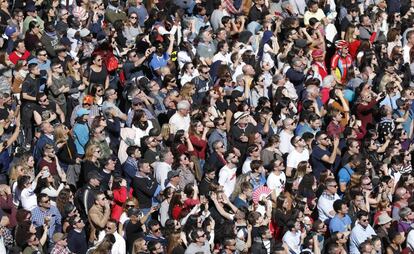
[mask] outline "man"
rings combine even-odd
[[[69,250],[67,241],[67,237],[65,234],[61,233],[55,233],[53,236],[53,240],[55,244],[51,252],[51,254],[70,254],[73,253]]]
[[[35,160],[35,163],[39,161],[42,155],[44,146],[47,144],[54,146],[54,127],[48,122],[42,122],[40,126],[41,135],[37,141],[34,148],[33,152],[33,156]]]
[[[192,243],[189,244],[185,252],[185,254],[203,253],[204,254],[211,254],[210,247],[209,243],[206,237],[206,234],[202,228],[197,228],[191,232],[191,235]]]
[[[180,171],[178,170],[172,170],[168,172],[166,182],[168,182],[165,187],[168,188],[168,187],[172,188],[173,191],[177,191],[181,189],[180,184],[179,186],[180,180]]]
[[[284,190],[285,185],[286,181],[286,176],[284,172],[282,171],[285,169],[283,160],[279,159],[275,159],[271,161],[270,165],[271,165],[270,169],[271,171],[268,177],[267,178],[267,186],[272,190],[275,192],[276,196],[279,196]]]
[[[32,60],[28,61],[29,64],[34,63],[38,64],[38,66],[40,70],[40,74],[42,79],[41,84],[44,85],[49,75],[51,75],[51,62],[48,58],[48,56],[47,51],[43,48],[40,48],[36,49],[36,57],[31,59]]]
[[[38,15],[35,4],[33,3],[29,3],[26,7],[25,9],[27,14],[26,18],[24,19],[23,26],[23,34],[25,34],[29,27],[30,22],[33,20],[35,20],[38,25],[39,23],[40,29],[43,33],[44,27],[44,22],[40,16],[38,16]]]
[[[234,123],[231,127],[230,132],[231,141],[233,145],[233,149],[237,154],[240,158],[244,159],[249,145],[249,137],[253,135],[257,132],[257,128],[251,124],[251,120],[249,114],[245,112],[235,112],[234,115]]]
[[[258,228],[258,236],[260,236],[255,238],[257,239],[253,239],[253,243],[251,247],[251,253],[273,253],[273,252],[275,248],[275,242],[270,231],[269,227],[265,226],[261,226],[259,227]]]
[[[15,43],[19,37],[19,32],[17,28],[12,26],[7,26],[5,30],[5,34],[8,38],[6,50],[7,53],[9,54],[13,51]]]
[[[400,219],[399,212],[401,208],[409,206],[408,205],[408,200],[410,199],[411,195],[409,191],[404,187],[398,187],[395,191],[393,200],[392,215],[393,220],[399,221],[398,220]]]
[[[161,227],[160,223],[156,220],[152,220],[148,222],[148,226],[149,230],[148,234],[146,235],[144,239],[148,242],[151,241],[159,242],[164,246],[166,247],[167,245],[167,239],[163,237],[163,235],[161,231]]]
[[[414,30],[410,30],[406,35],[407,43],[404,45],[403,50],[403,55],[404,63],[410,63],[410,50],[414,45]]]
[[[106,224],[105,230],[106,234],[113,234],[115,238],[115,243],[112,245],[111,254],[125,254],[126,252],[126,243],[124,238],[118,233],[117,226],[118,222],[117,221],[113,219],[109,219]]]
[[[346,165],[349,162],[352,155],[356,155],[360,154],[360,144],[357,139],[353,138],[350,138],[346,140],[346,144],[347,150],[341,158],[341,165],[342,167]]]
[[[104,161],[105,163],[103,168],[101,174],[103,178],[101,182],[101,190],[106,191],[110,191],[110,182],[113,182],[113,179],[118,176],[120,176],[119,172],[116,171],[117,156],[113,155]]]
[[[359,30],[360,33],[359,38],[363,40],[369,40],[372,42],[373,42],[378,39],[379,34],[380,30],[379,32],[380,27],[373,28],[372,25],[370,16],[367,14],[362,14],[359,19],[360,23]]]
[[[289,154],[287,157],[286,174],[291,177],[291,173],[293,169],[297,169],[298,164],[303,161],[308,161],[310,156],[309,150],[307,149],[307,145],[304,139],[299,136],[295,136],[295,137],[291,139],[291,144],[294,148]]]
[[[305,26],[309,26],[309,21],[311,18],[315,18],[319,21],[322,22],[322,20],[324,24],[328,24],[328,21],[325,14],[324,14],[323,10],[319,8],[318,3],[319,2],[313,1],[309,1],[308,4],[308,10],[305,12],[304,17],[304,22]]]
[[[349,210],[348,206],[344,201],[339,199],[340,200],[336,200],[333,204],[333,208],[336,213],[334,217],[330,220],[329,225],[329,229],[331,233],[337,232],[341,232],[350,231],[351,229],[352,220],[348,214],[348,210]]]
[[[294,86],[299,97],[301,97],[304,87],[305,76],[304,71],[305,67],[301,58],[297,57],[293,57],[291,67],[287,70],[286,75],[286,76],[289,80]]]
[[[344,167],[339,170],[338,176],[340,187],[340,192],[344,194],[347,188],[347,187],[351,180],[351,178],[354,173],[355,169],[357,169],[361,163],[361,159],[360,155],[355,154],[350,157],[350,162],[345,165]]]
[[[357,222],[356,222],[354,227],[351,232],[350,239],[350,253],[353,254],[358,254],[360,253],[358,249],[360,244],[362,243],[376,234],[374,230],[369,223],[369,216],[368,212],[364,211],[359,211],[357,214]]]
[[[230,152],[226,155],[226,159],[227,163],[224,167],[220,169],[218,182],[222,187],[223,185],[223,190],[226,196],[229,197],[233,193],[236,183],[236,177],[237,165],[239,162],[238,156],[234,153]]]
[[[166,186],[166,181],[168,177],[168,173],[172,170],[172,165],[174,162],[174,157],[170,149],[166,148],[161,151],[159,157],[159,161],[154,163],[153,167],[154,169],[154,176],[158,183],[161,187],[161,190],[164,190]]]
[[[105,96],[106,100],[103,102],[102,107],[102,111],[104,111],[109,108],[111,108],[115,109],[116,114],[115,116],[125,121],[127,120],[128,116],[121,111],[116,105],[117,99],[118,99],[117,92],[112,88],[108,88],[105,92]]]
[[[138,171],[138,166],[139,160],[141,157],[141,152],[138,146],[129,146],[126,150],[128,157],[124,164],[122,166],[122,170],[124,179],[126,179],[127,184],[127,188],[129,191],[132,182],[134,178]]]
[[[21,102],[22,103],[21,110],[21,116],[23,129],[25,137],[25,143],[24,141],[26,147],[30,147],[33,137],[32,123],[32,119],[33,111],[35,107],[37,98],[37,94],[39,93],[40,85],[38,78],[40,74],[40,70],[37,64],[33,63],[28,65],[29,73],[22,84],[22,92],[21,90],[22,95]]]
[[[294,131],[296,128],[296,122],[294,119],[290,118],[285,118],[283,121],[283,128],[279,135],[280,137],[280,143],[279,148],[282,154],[286,154],[291,152],[294,148],[291,143],[292,138],[294,138]]]
[[[298,136],[302,136],[304,133],[308,132],[313,134],[314,135],[319,131],[322,125],[321,118],[318,114],[314,113],[310,113],[308,117],[304,116],[304,121],[305,123],[297,128],[295,132],[295,134]],[[312,92],[313,93],[308,93],[307,96],[309,96],[314,93]]]
[[[61,108],[65,115],[66,115],[67,104],[66,100],[66,96],[70,90],[70,85],[69,87],[68,81],[64,74],[63,68],[61,64],[57,62],[55,62],[51,64],[52,74],[48,76],[47,84],[50,92],[48,98],[52,101],[56,103]]]
[[[227,163],[225,159],[225,155],[226,151],[223,142],[219,140],[215,141],[214,141],[212,145],[214,150],[209,157],[208,163],[206,165],[211,168],[216,172],[216,175],[218,175],[220,169]]]
[[[344,38],[347,28],[351,25],[357,26],[359,23],[358,15],[359,13],[359,9],[357,5],[352,5],[351,7],[347,9],[348,15],[345,16],[342,20],[340,24],[341,36],[341,38]]]
[[[13,52],[11,52],[9,56],[9,60],[14,64],[16,65],[19,61],[27,61],[30,56],[31,56],[30,52],[26,50],[25,44],[23,40],[19,39],[17,39],[14,44]]]
[[[30,254],[34,253],[41,254],[46,253],[43,251],[43,247],[39,240],[39,238],[34,234],[29,232],[28,234],[27,241],[27,246],[22,253],[25,254]]]
[[[258,22],[258,23],[263,21],[268,14],[269,16],[269,11],[266,5],[264,0],[254,0],[254,5],[250,8],[248,16],[250,22]]]
[[[334,217],[336,213],[333,207],[333,203],[337,200],[340,199],[339,195],[337,194],[337,190],[338,186],[335,180],[336,179],[329,178],[331,179],[326,180],[326,188],[318,200],[317,206],[319,213],[319,220],[325,222]]]
[[[153,49],[150,48],[146,50],[144,55],[139,57],[136,51],[137,50],[132,50],[128,51],[127,56],[128,56],[128,60],[123,66],[123,72],[124,70],[126,80],[132,80],[132,79],[143,75],[144,73],[144,69],[142,68],[145,68],[143,64],[148,58],[152,52]]]
[[[325,132],[321,131],[315,135],[316,145],[313,149],[311,155],[311,160],[313,168],[313,173],[318,180],[320,175],[324,170],[328,170],[333,171],[339,163],[339,156],[340,152],[338,147],[339,143],[339,139],[335,137],[332,145],[331,140]],[[329,147],[333,145],[332,153],[329,148]]]
[[[62,227],[61,222],[62,218],[60,213],[58,209],[50,204],[50,199],[48,195],[43,193],[39,193],[37,197],[38,206],[32,210],[32,223],[37,227],[42,226],[46,223],[49,227],[48,235],[49,247],[48,245],[50,251],[54,246],[53,237],[54,232],[60,232]]]
[[[103,177],[96,171],[92,171],[87,174],[87,180],[86,178],[87,184],[76,192],[75,197],[76,195],[75,203],[77,206],[79,210],[79,212],[82,218],[86,219],[88,218],[87,213],[94,203],[96,194],[100,192],[100,182],[102,181]]]
[[[152,205],[152,199],[157,196],[161,188],[156,181],[152,175],[151,168],[146,160],[141,161],[139,166],[139,170],[137,174],[134,178],[132,184],[133,192],[133,196],[139,200],[139,207],[144,214],[146,214],[149,212]]]
[[[190,118],[189,114],[190,110],[190,103],[185,100],[181,100],[177,105],[177,110],[175,114],[170,118],[169,122],[171,129],[171,133],[174,134],[179,130],[184,130],[186,133],[189,129],[190,123]]]
[[[348,41],[340,40],[335,42],[336,52],[334,56],[332,57],[331,62],[331,75],[333,75],[336,81],[340,84],[345,84],[349,70],[352,68],[352,57],[350,54],[349,49],[349,45]]]
[[[201,30],[199,35],[201,39],[197,47],[197,53],[200,58],[200,60],[204,61],[207,65],[211,65],[213,57],[216,52],[216,48],[213,42],[212,31],[207,29]]]
[[[391,241],[389,237],[389,231],[391,228],[393,219],[392,221],[392,219],[388,214],[387,212],[383,212],[378,218],[378,222],[376,228],[375,226],[375,231],[378,237],[380,237],[382,244],[384,247],[390,245]]]
[[[106,21],[112,24],[119,20],[122,21],[127,19],[127,15],[122,9],[120,5],[120,1],[118,0],[110,0],[109,2],[108,0],[108,5],[105,11],[105,21]]]
[[[174,42],[174,34],[170,34],[169,39],[169,45],[167,49],[168,50],[165,50],[163,44],[159,42],[156,46],[155,52],[153,53],[152,58],[149,64],[154,74],[158,77],[162,77],[162,73],[161,70],[162,68],[167,66],[168,62],[170,59],[171,54],[173,50]]]
[[[39,93],[37,97],[38,99],[38,106],[34,108],[33,114],[36,125],[40,125],[42,121],[45,121],[53,124],[57,123],[61,123],[65,122],[65,116],[64,112],[60,109],[62,108],[54,102],[49,100],[46,94],[43,93]]]
[[[104,230],[107,223],[110,217],[111,213],[110,205],[108,200],[103,192],[98,192],[95,196],[95,203],[88,211],[89,222],[91,227],[89,239],[89,242],[93,242],[99,240],[97,239],[102,239],[105,234]]]
[[[44,28],[44,32],[40,40],[41,40],[43,46],[46,50],[48,53],[50,57],[55,57],[56,53],[55,49],[56,49],[60,40],[60,36],[56,33],[56,30],[54,24],[50,22],[49,22],[45,24]]]
[[[216,185],[218,184],[216,180],[215,182],[216,176],[216,170],[212,167],[206,167],[204,171],[204,176],[199,185],[198,186],[199,190],[199,194],[205,196],[205,197],[209,196],[210,186],[215,184]]]
[[[214,151],[213,143],[218,140],[222,142],[224,146],[224,148],[227,152],[228,143],[227,139],[226,124],[225,120],[222,118],[217,118],[213,120],[215,128],[213,131],[212,131],[208,139],[208,143],[210,151],[210,153],[213,153]]]
[[[146,150],[144,154],[144,159],[149,162],[151,166],[154,166],[154,163],[158,161],[159,161],[159,157],[161,154],[159,143],[157,137],[149,135],[149,136],[142,138],[144,139],[144,143],[147,149]]]
[[[76,216],[69,219],[69,221],[70,225],[67,240],[68,238],[68,247],[71,252],[79,254],[86,254],[88,247],[85,228],[84,230],[85,225],[83,221],[80,217]]]
[[[195,85],[196,89],[196,94],[193,95],[193,99],[195,104],[199,104],[202,103],[203,97],[204,99],[206,95],[208,90],[213,86],[213,82],[210,75],[210,68],[206,65],[200,65],[198,68],[199,75],[193,78],[191,82]]]
[[[163,254],[164,252],[164,247],[160,242],[156,241],[149,241],[148,244],[148,248],[149,254]]]

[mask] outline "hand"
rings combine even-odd
[[[60,177],[62,182],[66,182],[67,180],[66,174],[64,172]]]
[[[149,212],[151,214],[158,210],[159,209],[159,205],[155,205],[157,206],[152,206]]]
[[[124,179],[123,178],[120,184],[121,187],[126,187],[127,185],[127,181]]]
[[[248,137],[243,134],[244,135],[240,136],[240,140],[245,143],[246,142],[248,142]]]
[[[339,139],[340,138],[336,137],[334,139],[334,147],[337,147],[339,144]]]
[[[241,156],[241,154],[240,150],[234,147],[233,146],[233,151],[235,154],[236,155],[239,157]]]

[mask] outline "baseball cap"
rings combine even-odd
[[[88,115],[90,111],[86,109],[82,108],[80,108],[76,113],[77,117],[80,117],[84,115]]]
[[[99,181],[103,180],[103,178],[101,174],[95,170],[92,171],[91,171],[87,174],[87,178],[88,180],[95,179],[99,180]]]
[[[90,30],[86,28],[84,28],[80,30],[80,35],[81,37],[85,37],[89,35],[90,34]]]
[[[5,30],[5,35],[8,37],[12,36],[17,30],[14,26],[7,26]]]

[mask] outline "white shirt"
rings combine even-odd
[[[165,183],[167,179],[168,173],[168,172],[172,170],[171,165],[165,162],[155,162],[154,165],[154,176],[158,183],[159,184],[161,185],[161,190],[163,190],[166,188]]]
[[[284,130],[283,129],[280,133],[280,139],[279,150],[283,153],[281,154],[290,153],[293,149],[294,151],[294,147],[291,144],[291,140],[294,136],[294,133],[290,134]]]
[[[339,195],[336,193],[332,196],[329,195],[324,192],[320,197],[318,201],[317,206],[319,214],[319,219],[324,222],[329,219],[334,217],[332,216],[334,215],[329,214],[329,212],[333,211],[333,204],[336,200],[340,199]]]
[[[153,125],[151,121],[148,121],[148,126],[145,130],[139,129],[141,128],[135,127],[133,124],[131,127],[135,132],[135,136],[134,143],[141,147],[141,138],[145,136],[148,136],[149,132],[153,127]]]
[[[403,48],[403,57],[404,63],[410,63],[410,49],[411,49],[409,45],[405,45]]]
[[[280,175],[277,175],[273,173],[275,172],[271,172],[268,177],[267,180],[267,185],[270,189],[275,191],[276,196],[279,196],[280,194],[284,189],[286,181],[286,176],[284,172],[280,172]]]
[[[236,182],[236,172],[237,168],[229,168],[226,164],[225,166],[221,168],[219,175],[219,181],[218,181],[221,186],[223,186],[223,190],[226,196],[229,197],[231,197],[230,196],[234,190]]]
[[[116,240],[112,247],[111,252],[111,254],[125,254],[126,252],[126,244],[125,240],[119,233],[115,232],[113,234]]]
[[[297,168],[299,162],[304,161],[308,161],[310,156],[309,153],[308,149],[305,148],[300,154],[296,149],[295,149],[290,152],[287,158],[287,167],[293,168]]]
[[[36,207],[37,207],[37,197],[35,193],[34,192],[35,189],[37,184],[36,182],[33,182],[31,187],[23,189],[21,193],[21,198],[20,198],[22,205],[22,207],[26,210],[30,211]]]
[[[302,251],[300,250],[301,240],[301,232],[299,231],[292,233],[291,231],[287,231],[284,235],[282,239],[284,243],[288,246],[290,252],[293,253],[291,252],[298,254]]]
[[[360,253],[358,249],[359,245],[369,238],[376,234],[373,228],[369,225],[364,229],[358,222],[356,222],[354,227],[351,232],[350,237],[350,245],[349,243],[350,249],[350,254],[358,254]]]
[[[251,172],[251,168],[250,165],[252,161],[251,157],[247,157],[243,164],[242,169],[242,173],[245,174]]]
[[[179,130],[183,130],[187,132],[189,128],[190,124],[190,116],[188,115],[184,117],[183,117],[177,112],[170,118],[169,123],[171,127],[171,133],[174,134]]]

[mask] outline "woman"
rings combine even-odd
[[[184,194],[180,191],[176,191],[172,196],[169,205],[169,211],[168,209],[169,218],[176,220],[180,220],[187,215],[188,211],[188,210],[184,208],[184,202],[185,198]]]
[[[274,64],[274,56],[276,56],[279,51],[279,45],[277,39],[277,37],[273,36],[273,32],[268,30],[263,33],[263,35],[262,39],[260,43],[258,55],[258,60],[262,62],[267,62],[269,63],[271,68],[273,68]]]
[[[400,29],[394,28],[392,28],[388,31],[387,36],[387,45],[388,43],[387,50],[388,56],[391,57],[391,53],[396,46],[401,47],[402,47],[401,39],[401,33]]]
[[[137,208],[139,207],[138,200],[135,198],[131,196],[127,198],[123,205],[123,211],[119,219],[119,227],[118,231],[123,237],[124,233],[124,225],[127,220],[129,220],[128,214],[127,213],[129,209],[133,208]]]
[[[80,185],[85,184],[89,181],[88,180],[87,176],[89,172],[95,171],[100,172],[101,168],[99,160],[101,157],[101,151],[98,145],[89,145],[86,150],[85,156],[84,159],[81,164],[80,177],[79,181]]]
[[[91,83],[89,87],[90,91],[90,95],[93,96],[93,100],[94,104],[98,105],[98,106],[100,109],[104,101],[104,93],[105,93],[104,89],[102,85],[96,84]]]
[[[192,153],[194,150],[194,148],[189,137],[188,133],[187,133],[183,130],[178,130],[175,135],[174,138],[172,146],[172,150],[174,155],[181,155],[185,153]]]
[[[332,243],[336,243],[338,247],[338,252],[335,253],[342,254],[347,254],[347,243],[349,236],[349,232],[336,232],[331,236],[330,240]]]
[[[263,149],[261,151],[261,159],[263,162],[264,167],[267,168],[270,164],[272,160],[277,159],[281,159],[283,155],[280,151],[279,149],[280,141],[279,135],[275,134],[269,138],[267,143]]]
[[[40,48],[42,44],[40,38],[41,40],[42,34],[40,29],[40,25],[34,20],[32,20],[29,24],[29,28],[25,34],[25,38],[24,40],[26,49],[29,51],[33,54],[35,50]]]
[[[63,168],[66,168],[67,177],[68,184],[75,187],[78,180],[79,180],[80,168],[80,159],[77,155],[77,152],[75,142],[70,132],[69,128],[62,124],[55,127],[54,138],[56,142],[57,150],[56,154]]]
[[[117,221],[119,221],[121,216],[123,212],[123,207],[127,200],[127,196],[132,196],[132,187],[130,190],[128,194],[127,187],[126,189],[127,184],[126,180],[122,178],[116,177],[113,181],[112,188],[113,198],[111,210],[111,218]]]
[[[187,82],[191,82],[193,78],[194,78],[199,75],[197,70],[196,70],[194,65],[190,62],[188,62],[184,64],[182,69],[181,70],[181,76],[180,83],[183,87]]]
[[[145,254],[149,253],[146,251],[148,250],[146,240],[142,238],[139,238],[135,240],[133,244],[132,254]]]
[[[183,188],[188,184],[196,184],[196,181],[194,169],[195,167],[194,162],[190,161],[190,157],[186,154],[182,154],[177,158],[178,163],[178,167],[172,167],[175,168],[180,171],[180,180],[179,185],[181,189],[185,189]]]
[[[351,25],[349,26],[348,26],[345,33],[345,38],[344,36],[345,41],[349,43],[349,53],[354,61],[356,60],[357,52],[361,42],[359,39],[359,30],[355,25]]]
[[[317,182],[314,176],[313,175],[308,173],[304,176],[303,177],[298,187],[298,195],[305,197],[305,198],[314,199],[316,196],[315,192],[317,188]]]
[[[188,41],[182,41],[180,44],[180,50],[177,54],[177,60],[179,65],[179,69],[183,70],[184,69],[184,65],[188,63],[191,63],[195,57],[196,53],[196,49],[193,44]],[[192,27],[192,23],[188,24],[188,25]]]
[[[23,166],[19,164],[14,164],[16,165],[13,165],[10,171],[9,178],[9,186],[11,186],[11,190],[13,197],[13,202],[16,207],[18,207],[19,203],[19,200],[17,200],[17,180],[19,177],[24,175],[23,168]]]
[[[144,136],[148,136],[149,135],[149,131],[154,128],[152,122],[148,120],[147,116],[144,110],[140,110],[136,111],[132,120],[132,124],[131,128],[135,131],[135,136],[134,143],[139,146],[141,146],[141,140]]]
[[[187,83],[181,83],[184,84],[180,91],[180,95],[182,100],[186,100],[191,104],[193,104],[193,100],[192,98],[195,93],[196,93],[196,89],[194,84],[190,82],[185,82]]]
[[[404,243],[405,239],[404,232],[398,232],[398,231],[394,229],[395,230],[390,230],[389,235],[389,239],[391,240],[391,244],[386,248],[386,254],[395,254],[402,253],[402,249],[401,245]]]
[[[106,67],[103,63],[103,57],[97,54],[93,54],[91,58],[91,64],[89,68],[88,80],[90,84],[91,83],[98,84],[102,86],[106,89],[109,87],[109,75]]]
[[[285,194],[287,193],[282,193],[277,197],[276,204],[276,209],[273,210],[272,219],[272,224],[274,231],[274,237],[279,240],[281,239],[284,233],[287,229],[287,224],[291,214],[292,204],[292,200],[289,195]]]
[[[44,11],[44,14],[42,18],[42,20],[46,23],[51,23],[55,25],[57,20],[56,13],[57,11],[55,7],[49,6],[51,7],[47,7]]]
[[[38,180],[44,175],[45,169],[42,169],[39,173],[34,179],[31,183],[30,176],[24,175],[19,177],[17,181],[17,200],[19,200],[19,204],[25,209],[29,211],[33,210],[37,205],[37,196],[35,192],[34,192],[36,188]]]
[[[3,26],[7,26],[8,22],[9,21],[11,20],[12,16],[9,10],[9,1],[1,1],[0,6],[0,24]]]
[[[138,35],[142,33],[141,27],[139,25],[138,18],[138,14],[134,12],[133,12],[129,14],[128,21],[126,21],[126,23],[124,27],[123,34],[127,41],[127,45],[133,45],[135,42],[137,34]]]
[[[163,196],[164,200],[162,202],[160,206],[159,215],[159,220],[161,224],[162,227],[165,227],[166,222],[169,218],[170,219],[168,211],[169,211],[169,209],[170,203],[174,193],[174,189],[171,187],[166,187],[163,192]]]
[[[267,97],[268,95],[267,90],[264,83],[265,78],[262,74],[257,77],[258,78],[254,80],[252,89],[251,90],[250,100],[250,104],[253,108],[257,107],[259,97]]]
[[[180,231],[176,231],[171,234],[170,235],[168,239],[167,250],[167,254],[183,254],[185,253],[185,249],[183,246],[183,241],[181,237],[181,233]]]
[[[65,206],[69,203],[73,204],[74,202],[74,197],[72,192],[68,189],[64,188],[59,193],[56,199],[56,206],[61,214],[64,214],[65,212]]]
[[[79,103],[79,102],[81,95],[85,88],[85,84],[88,85],[88,81],[84,78],[82,77],[82,73],[83,71],[79,62],[79,58],[73,58],[72,60],[68,61],[67,66],[67,77],[68,81],[70,84],[70,89],[68,93],[67,100],[67,120],[68,120],[72,113],[74,107],[75,107],[80,104]]]
[[[294,179],[293,188],[296,189],[298,188],[303,178],[306,174],[312,173],[312,167],[310,163],[306,161],[300,161],[298,165],[296,171],[294,175]]]
[[[209,120],[213,121],[218,118],[220,118],[224,119],[225,115],[226,106],[223,100],[224,98],[224,92],[223,88],[219,87],[215,87],[211,89],[210,89],[208,93],[208,98],[209,106],[207,111],[209,115]]]
[[[207,134],[209,130],[209,128],[204,126],[202,122],[198,120],[193,120],[190,124],[189,134],[189,138],[192,144],[194,149],[193,153],[199,160],[200,168],[203,168],[205,163],[206,155],[206,151],[208,146],[207,139]]]
[[[43,193],[48,195],[51,200],[50,201],[51,205],[56,206],[56,202],[55,201],[60,191],[67,186],[65,177],[61,178],[61,182],[57,188],[56,189],[55,182],[53,175],[51,175],[47,170],[38,181],[37,188],[36,186],[35,193],[39,194]]]
[[[116,241],[115,236],[112,234],[107,234],[99,244],[95,247],[93,247],[87,251],[87,254],[110,254],[112,249],[112,247]]]

